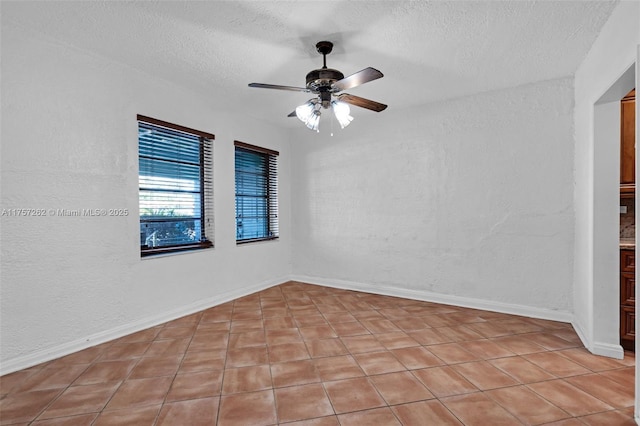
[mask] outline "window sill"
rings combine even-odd
[[[265,242],[272,241],[276,241],[280,238],[278,237],[271,237],[267,238],[263,238],[251,239],[236,241],[236,245],[243,245],[252,243]]]
[[[191,253],[197,251],[214,247],[212,242],[209,241],[201,243],[184,245],[180,246],[169,247],[153,249],[141,249],[141,259],[163,257],[168,255],[183,254]]]

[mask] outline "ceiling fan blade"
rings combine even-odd
[[[286,116],[288,117],[297,117],[296,111],[295,111],[291,112],[291,113]]]
[[[335,91],[339,91],[349,89],[374,80],[383,77],[383,75],[379,70],[369,67],[364,69],[342,79],[335,82],[332,87]]]
[[[248,85],[249,87],[260,88],[272,89],[283,90],[303,92],[310,92],[310,90],[306,88],[302,87],[286,86],[269,84],[255,83],[251,83]]]
[[[352,105],[371,110],[376,112],[380,112],[386,109],[387,105],[371,100],[356,96],[344,93],[337,96],[337,99],[341,101]]]

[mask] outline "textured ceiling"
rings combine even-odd
[[[327,57],[328,66],[348,75],[368,66],[373,66],[385,74],[384,78],[353,89],[349,93],[389,104],[389,111],[486,91],[572,75],[575,71],[615,6],[616,2],[524,1],[483,2],[441,1],[342,1],[244,2],[239,1],[177,2],[166,1],[2,2],[2,21],[28,27],[60,41],[116,60],[218,99],[224,99],[232,108],[241,108],[245,113],[283,126],[296,124],[285,116],[308,98],[310,94],[247,88],[249,82],[304,86],[305,73],[322,65],[322,57],[314,51],[318,40],[334,41],[334,52]],[[354,115],[375,114],[358,108]]]

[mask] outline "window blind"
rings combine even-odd
[[[139,166],[140,247],[143,256],[158,253],[189,249],[211,247],[213,238],[213,183],[212,176],[213,156],[212,147],[213,135],[147,117],[138,116]]]
[[[278,238],[279,234],[278,225],[278,197],[277,174],[277,162],[278,152],[235,141],[235,174],[236,196],[236,237],[237,243],[243,243]]]

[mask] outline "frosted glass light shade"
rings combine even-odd
[[[319,110],[319,104],[317,99],[311,99],[304,104],[297,107],[295,111],[296,115],[309,129],[317,131],[319,127],[319,122],[321,113]]]
[[[314,110],[309,118],[305,123],[308,128],[312,130],[318,131],[319,127],[320,116],[321,114],[319,110]]]
[[[306,123],[311,117],[315,109],[315,103],[310,100],[304,104],[297,107],[295,111],[297,117],[302,121]]]
[[[349,105],[343,102],[333,100],[331,103],[333,110],[334,114],[340,125],[342,129],[349,125],[354,118],[350,115],[350,109]]]
[[[297,116],[309,129],[317,131],[319,127],[319,122],[321,113],[318,109],[318,101],[315,99],[311,99],[304,104],[297,107],[295,111]]]

